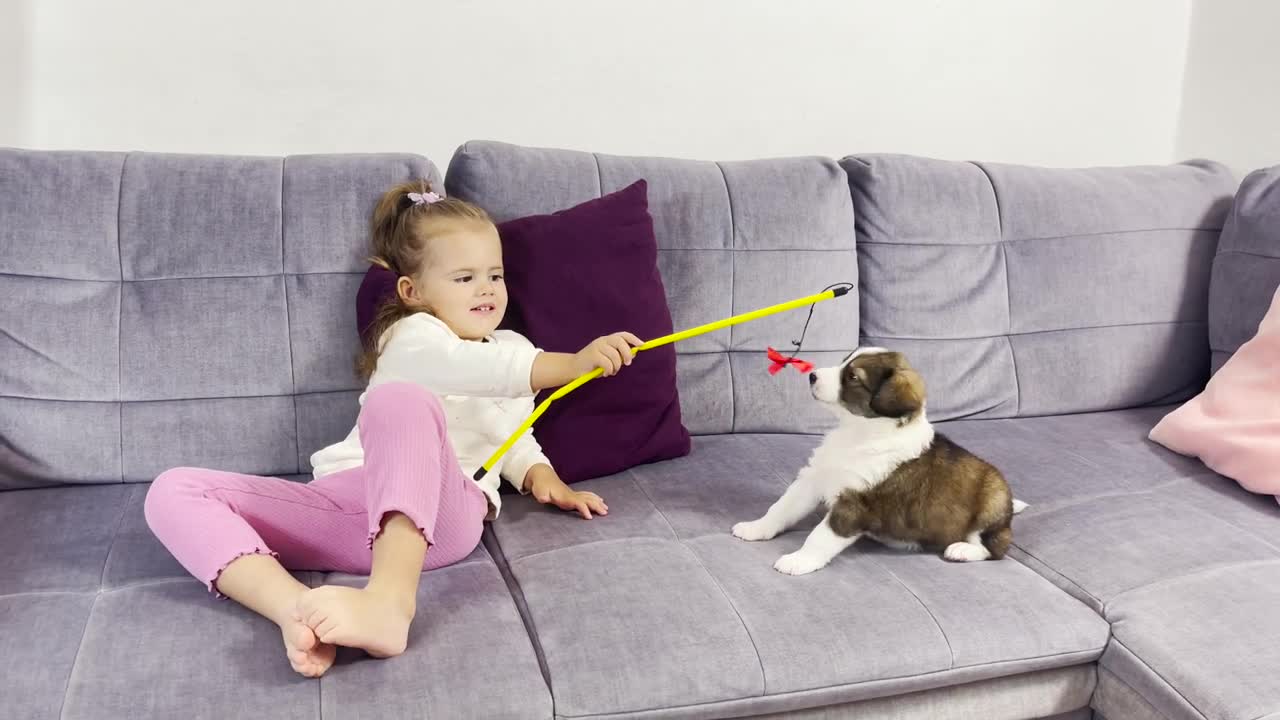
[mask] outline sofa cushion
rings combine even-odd
[[[142,510],[147,484],[0,491],[0,544],[15,550],[0,557],[0,651],[13,662],[5,685],[24,688],[13,703],[6,697],[6,712],[21,717],[57,717],[74,718],[122,717],[161,718],[189,715],[195,707],[217,717],[319,717],[321,707],[342,717],[396,716],[550,718],[551,699],[525,627],[497,566],[482,546],[460,563],[424,574],[408,652],[394,660],[374,661],[344,650],[337,665],[319,682],[295,675],[283,655],[278,632],[266,620],[229,601],[215,600],[201,584],[188,576],[147,529]],[[293,574],[305,583],[362,584],[363,578],[301,571]]]
[[[1116,598],[1150,584],[1164,582],[1173,577],[1236,564],[1280,559],[1280,508],[1271,497],[1255,495],[1210,470],[1198,460],[1178,455],[1147,439],[1147,432],[1171,408],[1154,407],[1068,416],[942,423],[940,428],[965,447],[994,463],[1007,477],[1016,496],[1031,503],[1015,526],[1013,554],[1101,613],[1106,613]]]
[[[1194,395],[1207,377],[1206,313],[1210,265],[1235,183],[1222,165],[1198,162],[1162,167],[1052,169],[985,163],[952,162],[907,156],[866,155],[842,159],[856,209],[864,342],[904,351],[929,382],[931,417],[940,420],[965,417],[1011,417],[1101,410],[1173,402]]]
[[[946,433],[1001,468],[1019,497],[1032,503],[1015,524],[1014,546],[1009,553],[1111,621],[1114,637],[1101,663],[1107,671],[1104,712],[1120,717],[1124,708],[1145,708],[1171,718],[1254,718],[1280,712],[1280,682],[1260,669],[1280,663],[1275,611],[1280,599],[1280,508],[1270,496],[1251,494],[1194,459],[1178,455],[1147,439],[1148,432],[1171,408],[1155,407],[1058,417],[960,421],[941,424]]]
[[[430,160],[409,154],[265,157],[27,151],[0,149],[0,296],[13,301],[0,306],[0,434],[0,490],[57,484],[148,480],[178,463],[265,474],[307,472],[310,453],[344,435],[356,410],[354,298],[364,268],[369,212],[384,188],[410,177],[441,178]],[[76,212],[64,212],[67,198],[74,198]]]
[[[646,466],[579,485],[602,495],[610,506],[609,516],[586,522],[519,498],[494,525],[494,536],[522,596],[545,659],[559,716],[612,715],[667,707],[674,717],[697,713],[770,712],[876,697],[1091,661],[1106,643],[1107,625],[1093,613],[1015,561],[952,565],[933,555],[890,551],[870,542],[859,543],[818,573],[794,579],[771,569],[777,556],[797,549],[816,518],[769,543],[746,543],[729,536],[732,523],[759,516],[781,493],[817,442],[811,436],[741,435],[696,437],[689,457]]]
[[[4,715],[14,718],[57,718],[62,706],[66,688],[94,599],[93,594],[37,593],[10,595],[0,594],[0,657],[4,657],[6,665],[2,682],[5,689]]]
[[[1171,578],[1130,592],[1108,606],[1114,636],[1101,664],[1133,688],[1169,718],[1241,720],[1280,716],[1280,679],[1274,669],[1280,665],[1280,619],[1275,610],[1280,607],[1280,558],[1220,567]]]
[[[0,555],[0,595],[43,592],[95,592],[101,587],[113,540],[127,508],[133,488],[117,484],[79,488],[56,488],[0,492],[0,546],[11,550]]]
[[[1212,367],[1215,373],[1232,353],[1253,336],[1268,307],[1276,288],[1280,286],[1280,165],[1251,172],[1241,183],[1224,226],[1213,267],[1208,306],[1209,338],[1212,354]]]
[[[617,156],[522,147],[492,142],[469,142],[458,149],[450,164],[446,181],[449,194],[480,204],[499,222],[561,210],[645,180],[658,248],[658,265],[675,328],[682,329],[814,293],[835,282],[857,282],[853,213],[842,170],[832,161],[820,158],[795,158],[717,163],[687,160]],[[771,381],[767,374],[766,347],[783,347],[799,336],[804,310],[772,316],[677,343],[677,379],[683,423],[694,434],[815,430],[830,426],[829,416],[808,402],[808,388],[796,376]],[[835,362],[858,343],[858,302],[852,293],[841,300],[817,305],[806,340],[806,359]]]

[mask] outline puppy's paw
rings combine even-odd
[[[774,566],[775,570],[788,575],[802,575],[810,573],[824,567],[827,563],[799,551],[779,557]]]
[[[990,552],[982,545],[965,542],[955,542],[950,545],[944,550],[943,558],[949,561],[956,562],[974,562],[986,560],[990,557]]]
[[[775,537],[778,533],[776,529],[762,519],[751,521],[739,522],[732,527],[732,533],[734,536],[747,541],[760,541],[769,540]]]

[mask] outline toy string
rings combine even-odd
[[[804,324],[802,328],[800,339],[791,341],[794,350],[792,354],[785,359],[786,363],[796,359],[799,354],[816,306],[816,302],[809,305],[809,310]],[[846,292],[851,291],[854,287],[854,283],[844,282],[828,285],[822,292],[843,287]]]

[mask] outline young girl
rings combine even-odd
[[[407,183],[387,191],[374,211],[372,233],[374,261],[398,274],[395,299],[382,308],[368,333],[359,368],[368,383],[356,425],[346,439],[313,454],[314,481],[306,484],[212,470],[179,467],[159,475],[147,495],[144,513],[153,532],[185,568],[217,594],[230,597],[279,625],[292,668],[307,677],[319,677],[333,664],[336,644],[359,648],[379,658],[404,652],[421,571],[455,563],[476,549],[485,519],[495,519],[500,507],[499,476],[535,499],[582,515],[607,514],[607,505],[595,493],[574,491],[562,482],[530,434],[523,436],[494,470],[478,483],[469,476],[533,409],[533,395],[600,367],[607,376],[630,364],[638,338],[627,332],[599,338],[575,354],[542,352],[516,332],[496,330],[507,307],[500,240],[492,220],[477,206],[435,194],[426,183]],[[308,589],[285,568],[346,572],[371,576],[363,589],[335,586]]]

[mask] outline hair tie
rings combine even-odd
[[[432,204],[443,199],[440,195],[432,191],[422,193],[411,192],[407,195],[414,205]]]

